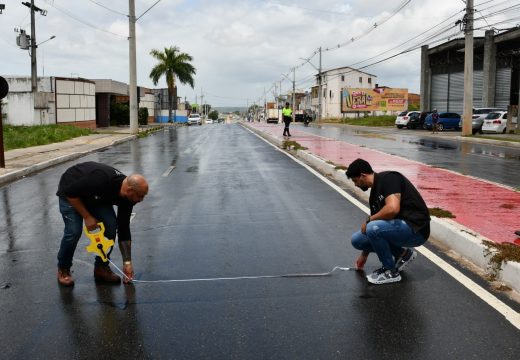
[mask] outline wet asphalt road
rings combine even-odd
[[[88,240],[83,239],[77,249],[73,268],[76,284],[74,288],[60,288],[56,282],[56,254],[63,229],[55,193],[60,174],[73,163],[68,163],[0,188],[0,321],[1,357],[7,359],[408,359],[482,358],[517,359],[520,350],[519,331],[494,310],[421,255],[404,275],[401,283],[383,286],[368,286],[363,273],[352,271],[338,273],[326,278],[286,278],[174,283],[159,283],[111,286],[95,284],[92,277],[93,257],[84,250]],[[335,265],[351,266],[358,254],[349,245],[350,234],[357,230],[366,215],[322,181],[286,156],[238,125],[215,124],[161,132],[83,158],[113,165],[125,173],[142,172],[150,181],[150,192],[145,201],[134,208],[137,214],[133,222],[133,257],[137,279],[146,280],[228,277],[328,271]],[[379,264],[373,255],[367,263],[367,270],[374,270]],[[112,259],[119,265],[122,261],[116,249]]]
[[[304,127],[300,124],[295,124],[294,128],[317,135],[340,140],[374,149],[433,166],[472,176],[516,188],[519,187],[518,173],[520,175],[520,148],[480,143],[473,143],[461,141],[453,138],[456,134],[460,136],[460,132],[446,131],[438,135],[431,135],[431,131],[390,128],[362,129],[357,127],[337,126],[333,125]]]

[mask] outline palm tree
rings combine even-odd
[[[171,120],[173,100],[177,101],[177,98],[173,99],[176,77],[180,82],[182,84],[189,84],[193,89],[194,85],[193,75],[196,73],[196,69],[190,63],[193,59],[193,57],[186,53],[182,53],[179,48],[175,46],[172,46],[168,48],[164,48],[164,52],[154,49],[151,50],[150,55],[157,59],[158,63],[153,67],[149,75],[155,86],[163,75],[165,76],[168,88],[169,100],[169,122]]]

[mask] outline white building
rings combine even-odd
[[[72,124],[81,127],[92,129],[96,127],[95,106],[95,82],[85,79],[78,79],[51,77],[39,77],[37,90],[34,94],[31,90],[31,77],[6,77],[9,87],[9,93],[4,100],[6,105],[3,111],[7,116],[4,123],[14,125]]]
[[[377,81],[377,76],[372,74],[367,73],[348,67],[342,67],[322,72],[322,103],[321,118],[339,118],[346,117],[346,114],[342,114],[341,109],[341,97],[342,89],[346,87],[355,88],[375,88]],[[312,110],[318,112],[319,103],[318,88],[318,84],[312,87],[311,96],[311,102]]]

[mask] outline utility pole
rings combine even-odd
[[[294,67],[293,69],[293,73],[292,90],[292,121],[295,122],[295,73],[296,67]]]
[[[36,50],[37,46],[36,41],[35,18],[35,11],[39,11],[42,16],[46,16],[47,12],[46,10],[41,9],[34,5],[34,0],[31,0],[31,2],[22,2],[22,4],[30,8],[31,12],[31,46],[30,44],[31,52],[31,90],[33,93],[37,92],[37,65]]]
[[[138,132],[137,90],[136,69],[136,48],[135,25],[136,21],[135,10],[135,0],[129,0],[129,70],[129,88],[130,120],[130,134],[137,134]]]
[[[462,126],[462,135],[472,135],[472,122],[473,100],[473,54],[474,50],[473,31],[473,0],[466,0],[465,39],[464,84],[464,100]]]
[[[318,98],[318,113],[317,117],[318,123],[321,119],[322,107],[322,78],[321,74],[322,68],[322,49],[320,46],[319,51],[319,59],[318,80],[318,93],[319,91]]]

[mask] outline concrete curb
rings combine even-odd
[[[75,152],[32,165],[26,167],[0,176],[0,186],[2,186],[31,174],[35,173],[53,166],[59,164],[82,157],[90,153],[104,149],[118,144],[124,142],[137,138],[137,135],[130,135],[113,141],[109,144],[98,146],[88,150],[79,152]]]
[[[496,273],[492,270],[493,268],[490,263],[489,249],[483,244],[484,240],[490,241],[490,240],[459,224],[452,220],[433,217],[430,224],[431,230],[431,234],[430,238],[448,247],[472,263],[483,271],[492,275],[496,275],[496,279],[501,281],[514,290],[520,293],[520,263],[512,262],[503,263],[500,270]],[[365,193],[358,188],[349,180],[345,177],[345,171],[335,169],[335,165],[329,163],[325,160],[305,150],[297,150],[290,152],[294,155],[299,158],[324,175],[333,179],[338,182],[350,192],[368,206],[369,192]],[[284,142],[278,138],[242,123],[241,125],[244,126],[276,146],[281,147]]]

